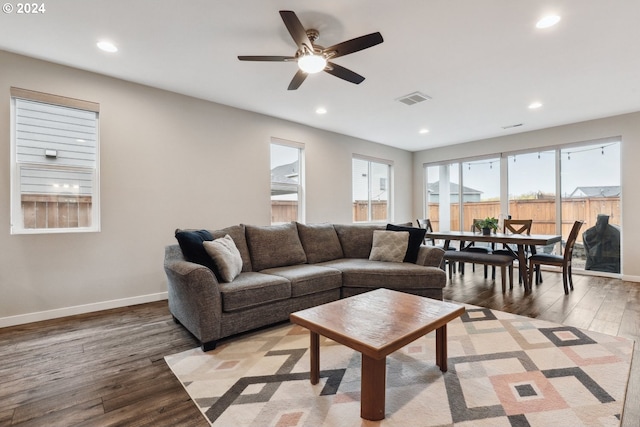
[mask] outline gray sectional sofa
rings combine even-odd
[[[215,348],[216,341],[232,335],[286,320],[292,312],[382,287],[442,300],[442,289],[446,283],[446,275],[440,266],[445,251],[438,248],[421,245],[422,238],[410,228],[388,226],[409,236],[410,244],[402,261],[414,262],[389,262],[369,259],[374,245],[374,231],[386,229],[385,225],[355,225],[321,224],[307,225],[293,222],[285,225],[265,226],[237,225],[214,231],[175,230],[179,243],[165,247],[164,267],[168,281],[168,294],[169,308],[176,322],[180,323],[200,341],[203,351]],[[220,265],[213,262],[202,250],[203,242],[228,236],[232,238],[242,263],[239,274],[226,283]],[[376,232],[376,238],[385,234]]]

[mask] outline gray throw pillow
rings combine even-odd
[[[409,233],[405,231],[389,231],[375,230],[373,233],[373,239],[372,248],[370,253],[369,260],[377,261],[396,262],[403,262],[407,250],[409,238]]]
[[[405,231],[409,233],[409,241],[407,251],[405,255],[404,262],[416,263],[420,247],[423,244],[425,235],[427,230],[422,228],[417,228],[387,224],[386,229],[390,231]]]
[[[217,230],[209,230],[214,239],[224,237],[227,233],[232,238],[242,258],[242,272],[248,272],[252,271],[251,261],[245,235],[245,229],[244,225],[240,224]]]
[[[210,241],[203,242],[203,245],[206,251],[212,259],[217,268],[218,273],[222,281],[228,283],[234,280],[239,275],[242,270],[242,258],[232,238],[228,234],[223,237]]]
[[[337,234],[332,224],[306,224],[296,223],[299,237],[305,252],[308,264],[313,264],[342,258],[344,257],[341,245]]]
[[[361,258],[365,259],[369,257],[372,248],[373,230],[385,230],[385,225],[375,224],[350,224],[346,225],[338,224],[334,224],[334,228],[338,236],[345,258]]]
[[[257,226],[245,225],[247,242],[250,253],[252,266],[254,271],[260,271],[269,268],[302,264],[306,263],[307,259],[302,245],[300,241],[295,223],[291,222],[286,224],[266,226]]]

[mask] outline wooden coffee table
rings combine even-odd
[[[361,405],[361,417],[368,420],[382,420],[385,416],[386,356],[436,329],[436,363],[444,373],[447,369],[447,343],[446,328],[448,322],[464,313],[465,307],[428,298],[386,289],[378,289],[372,291],[293,313],[289,316],[291,321],[310,330],[311,384],[319,383],[319,334],[362,353]]]

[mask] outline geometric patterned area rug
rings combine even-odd
[[[165,360],[210,424],[216,426],[490,426],[620,426],[633,349],[633,341],[493,310],[467,305],[467,313],[448,324],[448,372],[442,373],[435,363],[435,332],[428,334],[387,357],[386,419],[376,422],[360,419],[360,394],[361,358],[359,353],[321,336],[320,360],[321,378],[318,384],[312,386],[309,380],[309,331],[296,325],[284,324],[229,340],[206,354],[199,348],[168,356]]]

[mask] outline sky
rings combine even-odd
[[[609,143],[563,149],[561,154],[562,182],[562,195],[568,195],[579,186],[611,186],[620,185],[620,143]],[[555,151],[545,151],[508,156],[509,176],[509,193],[512,197],[539,192],[550,194],[555,194]],[[500,162],[498,157],[463,163],[463,173],[464,185],[483,192],[482,199],[498,199],[500,194]],[[272,144],[271,168],[297,160],[297,150],[290,147]],[[430,167],[428,171],[429,182],[438,181],[438,167]],[[452,182],[458,183],[457,168],[452,168]]]
[[[611,143],[563,149],[561,153],[561,169],[562,195],[569,195],[576,187],[585,186],[611,186],[620,185],[620,143]],[[509,193],[511,197],[538,192],[549,194],[555,194],[555,150],[546,152],[522,154],[508,157],[509,179]],[[463,174],[464,186],[483,191],[482,199],[500,198],[500,162],[498,156],[494,159],[485,159],[477,161],[463,162]],[[438,167],[429,167],[428,172],[428,181],[433,182],[438,181]],[[452,182],[458,183],[456,168],[452,168]]]

